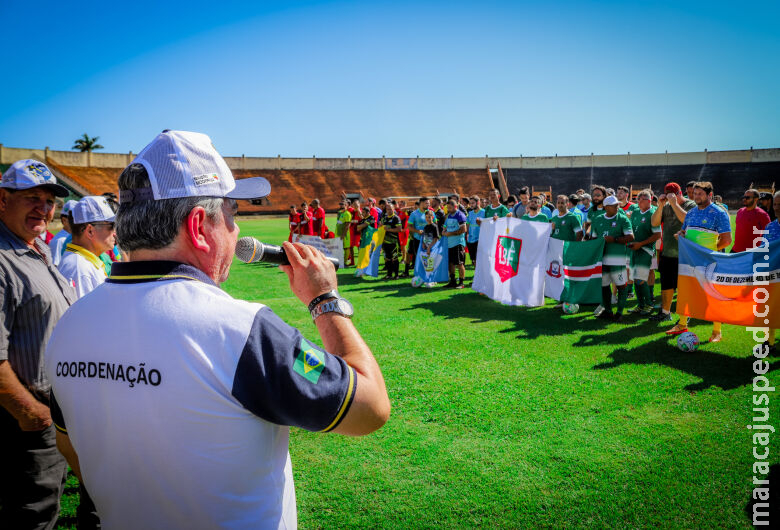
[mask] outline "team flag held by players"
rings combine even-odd
[[[732,254],[715,252],[684,238],[679,238],[678,298],[677,309],[679,313],[698,319],[744,326],[780,329],[780,241],[776,241],[764,248]]]
[[[544,305],[544,280],[548,241],[550,240],[551,224],[517,220],[513,218],[501,218],[495,221],[486,221],[481,224],[477,263],[472,289],[506,305],[518,305],[535,307]]]
[[[381,246],[384,239],[385,231],[384,225],[377,229],[367,225],[363,232],[370,230],[369,235],[362,236],[357,259],[355,277],[368,276],[377,277],[379,273],[379,264],[381,252]]]
[[[596,304],[601,303],[601,290],[602,260],[604,248],[604,240],[600,238],[588,241],[566,241],[550,238],[547,253],[547,263],[545,271],[545,296],[563,302],[582,304]]]
[[[448,249],[447,236],[440,238],[431,248],[427,253],[421,244],[415,259],[414,275],[421,278],[424,283],[447,282],[449,278],[448,267]]]

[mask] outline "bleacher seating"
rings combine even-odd
[[[267,201],[260,205],[253,204],[248,201],[239,201],[239,214],[286,214],[291,204],[299,205],[303,202],[318,198],[327,212],[335,211],[343,193],[359,193],[365,197],[412,196],[439,191],[445,195],[455,191],[463,195],[484,194],[492,187],[489,178],[484,170],[433,170],[429,171],[409,170],[383,171],[379,170],[236,170],[232,171],[236,179],[263,176],[271,182],[272,192]],[[117,192],[117,179],[123,168],[105,168],[66,166],[60,165],[49,159],[50,167],[87,189],[90,193],[98,195],[105,192]]]

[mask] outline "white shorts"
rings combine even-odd
[[[627,281],[627,273],[626,269],[622,269],[610,272],[602,271],[602,287],[609,286],[612,282],[617,286],[621,286],[626,285]]]
[[[648,281],[650,274],[650,269],[645,266],[634,266],[629,269],[629,276],[631,281],[638,281],[636,280],[644,281]]]

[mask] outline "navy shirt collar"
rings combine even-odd
[[[191,265],[173,261],[135,261],[133,262],[117,262],[112,265],[111,274],[106,281],[110,283],[138,283],[169,280],[190,280],[199,281],[216,286],[214,282],[201,270]]]

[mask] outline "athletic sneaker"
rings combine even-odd
[[[640,314],[645,309],[638,305],[637,306],[630,310],[628,313],[633,315],[634,314]]]
[[[462,283],[458,283],[455,287],[455,289],[464,289],[465,285],[461,282]]]
[[[608,312],[604,310],[602,310],[602,312],[595,318],[599,319],[613,321],[615,316],[611,313],[613,312]]]
[[[593,312],[593,315],[597,317],[601,315],[604,311],[605,309],[603,305],[599,304],[595,309]]]
[[[649,316],[653,313],[653,308],[649,306],[645,306],[639,311],[639,315],[642,316]]]
[[[655,322],[662,322],[673,321],[671,314],[671,313],[658,312],[660,313],[650,317],[649,320]]]

